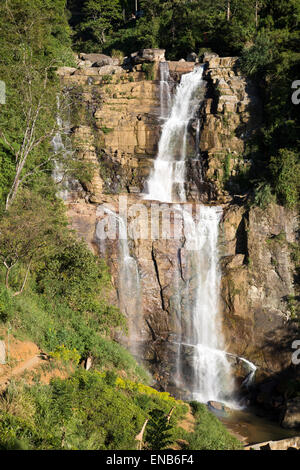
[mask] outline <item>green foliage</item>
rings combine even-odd
[[[226,430],[220,421],[208,410],[206,406],[197,402],[190,402],[196,421],[196,428],[194,433],[189,433],[185,436],[189,443],[189,448],[197,450],[234,450],[241,449],[242,444]]]
[[[44,171],[51,171],[51,165],[50,142],[55,132],[57,105],[56,97],[59,91],[58,82],[55,71],[58,66],[73,64],[73,57],[71,49],[71,30],[68,24],[65,8],[66,0],[29,0],[25,2],[21,0],[8,0],[0,4],[0,46],[2,52],[0,62],[0,79],[6,83],[6,104],[1,106],[0,121],[0,163],[4,179],[0,178],[0,200],[1,206],[7,198],[7,206],[13,199],[21,186],[30,182],[37,174],[41,177]]]
[[[145,74],[147,80],[154,80],[154,64],[152,63],[143,63],[142,66],[142,70]]]
[[[103,126],[100,128],[101,130],[105,135],[110,133],[114,130],[113,128],[109,128],[105,126]]]
[[[37,291],[43,293],[49,300],[57,296],[61,298],[75,311],[86,312],[95,311],[99,305],[97,301],[97,296],[102,293],[103,298],[106,290],[110,285],[109,274],[106,266],[103,261],[91,253],[83,242],[78,241],[72,237],[68,237],[60,243],[60,250],[53,254],[44,258],[37,270]]]
[[[19,439],[26,442],[30,449],[39,449],[110,450],[135,449],[134,437],[142,424],[144,416],[141,410],[124,394],[107,385],[97,372],[78,371],[74,376],[67,380],[54,379],[50,386],[37,385],[32,387],[19,386],[18,392],[20,396],[27,397],[26,401],[30,404],[26,416],[20,405],[18,410],[11,410],[7,402],[12,391],[8,391],[8,396],[6,400],[6,408],[12,412],[0,412],[0,426],[1,432],[0,443],[3,448],[11,448],[11,442]]]
[[[287,302],[288,308],[290,312],[291,318],[292,320],[296,320],[300,319],[299,316],[299,302],[296,296],[290,295],[288,296],[287,297]]]
[[[300,159],[296,152],[285,149],[280,149],[276,157],[271,157],[270,162],[270,168],[274,183],[274,186],[280,202],[290,208],[294,208],[299,202],[300,186]]]
[[[9,288],[9,275],[12,268],[18,266],[21,262],[29,268],[47,253],[53,252],[59,245],[62,239],[67,234],[66,224],[67,224],[60,201],[51,202],[45,199],[39,194],[24,190],[19,193],[7,212],[2,217],[0,221],[0,258],[6,270],[6,287]],[[26,282],[27,276],[25,275],[21,292]]]
[[[103,75],[102,75],[101,79],[102,83],[109,83],[111,82],[113,77],[111,76],[113,75],[105,74]]]
[[[272,63],[273,59],[277,52],[275,46],[274,41],[272,41],[272,37],[263,31],[256,37],[254,45],[249,48],[244,49],[243,53],[240,60],[241,68],[244,74],[250,76],[255,76],[262,73],[267,73],[268,69],[268,66]]]
[[[120,3],[118,0],[88,0],[83,3],[80,21],[75,27],[75,39],[77,43],[77,47],[80,52],[84,51],[89,52],[103,50],[111,40],[111,38],[114,33],[122,24],[122,11]]]
[[[229,153],[227,154],[226,154],[224,162],[224,180],[225,182],[229,179],[230,175],[230,167],[232,155]]]
[[[258,183],[257,184],[255,188],[254,199],[254,204],[258,206],[263,209],[264,209],[272,202],[274,202],[274,194],[272,193],[272,189],[269,183],[263,181]]]
[[[44,296],[28,289],[20,296],[14,297],[5,288],[0,286],[1,326],[7,327],[9,321],[12,328],[12,334],[22,339],[30,339],[46,352],[56,351],[63,344],[66,349],[71,350],[76,349],[82,358],[92,355],[95,363],[100,369],[114,368],[119,371],[124,370],[130,378],[148,382],[149,378],[143,368],[139,367],[129,352],[108,337],[104,337],[104,332],[110,332],[115,328],[116,320],[107,316],[103,325],[102,315],[95,316],[72,310],[61,298],[57,297],[51,300]],[[123,322],[123,317],[119,315],[118,323]]]
[[[146,417],[152,418],[149,435],[151,435],[151,429],[159,431],[158,426],[161,420],[166,420],[166,411],[164,401],[160,402],[159,397],[147,400],[147,407],[141,406],[143,402],[141,393],[135,392],[125,392],[116,388],[113,382],[96,371],[89,371],[79,370],[67,380],[53,379],[49,386],[37,384],[32,386],[25,386],[21,384],[11,384],[1,401],[0,412],[0,448],[5,449],[11,449],[20,441],[24,443],[25,447],[31,449],[118,450],[136,449],[135,437],[141,429]],[[162,417],[156,420],[158,413]],[[115,379],[110,373],[110,379]],[[174,418],[173,426],[177,423]]]
[[[67,348],[63,345],[56,347],[55,351],[53,351],[49,353],[50,357],[51,357],[60,361],[67,362],[71,362],[75,364],[76,365],[79,363],[81,356],[80,354],[75,348],[71,350]]]
[[[166,415],[163,410],[158,409],[154,409],[149,413],[150,417],[146,430],[146,445],[148,449],[153,450],[161,450],[167,448],[168,445],[172,443],[171,434],[172,427],[169,423]]]

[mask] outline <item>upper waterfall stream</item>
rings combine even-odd
[[[231,367],[224,346],[219,308],[219,297],[221,276],[219,266],[219,252],[218,248],[219,226],[222,214],[222,207],[198,205],[198,214],[195,219],[185,210],[184,205],[177,205],[176,210],[180,212],[184,223],[185,239],[186,263],[189,275],[184,292],[177,297],[177,312],[179,312],[181,334],[177,341],[178,347],[175,382],[178,388],[188,390],[191,397],[202,402],[213,400],[233,404],[234,382],[231,372]],[[202,84],[203,66],[196,66],[192,72],[183,75],[175,93],[172,107],[166,120],[166,103],[170,103],[170,93],[166,68],[166,64],[161,64],[161,78],[160,93],[162,118],[165,118],[159,143],[159,148],[154,167],[147,184],[148,194],[144,195],[145,199],[171,203],[186,202],[185,189],[185,165],[187,157],[187,141],[190,121],[194,119],[199,106],[198,92]],[[195,139],[196,141],[194,158],[199,158],[200,120],[198,119]],[[187,377],[186,369],[187,363],[186,357],[192,357],[191,376]]]
[[[158,153],[154,164],[154,168],[147,183],[147,193],[144,197],[145,199],[156,200],[163,202],[185,201],[185,191],[184,187],[185,179],[185,162],[187,155],[187,148],[188,126],[191,120],[194,116],[199,103],[196,94],[202,80],[203,70],[203,66],[197,66],[192,72],[183,75],[180,83],[177,87],[170,113],[163,125],[158,148]],[[160,94],[162,118],[166,118],[171,101],[168,83],[168,74],[165,63],[161,63],[161,71]],[[165,102],[168,105],[166,109]]]

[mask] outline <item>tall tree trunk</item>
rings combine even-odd
[[[11,268],[7,267],[6,266],[6,271],[5,284],[7,289],[9,289],[9,276]]]
[[[23,283],[21,287],[21,290],[14,293],[13,296],[15,296],[20,295],[23,291],[27,281],[28,275],[29,273],[32,260],[31,258],[30,260],[27,267],[26,273],[24,278]]]
[[[230,21],[231,11],[231,4],[230,0],[227,0],[227,19],[228,23]]]

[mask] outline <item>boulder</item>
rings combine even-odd
[[[165,50],[163,49],[142,49],[141,51],[135,52],[131,54],[131,59],[134,64],[138,64],[148,62],[158,62],[165,61]]]
[[[74,75],[91,76],[96,76],[111,75],[116,74],[116,75],[120,74],[124,72],[123,68],[119,66],[109,65],[104,65],[106,66],[98,67],[84,68],[80,68],[75,71]]]
[[[169,69],[171,75],[171,77],[173,73],[179,74],[179,79],[182,74],[191,72],[194,68],[195,64],[191,62],[187,62],[183,60],[179,61],[168,61]]]
[[[233,269],[241,267],[244,263],[245,255],[243,254],[236,254],[238,255],[229,256],[225,257],[224,263],[227,269]]]
[[[107,65],[100,67],[98,70],[99,75],[104,75],[117,74],[115,75],[121,74],[125,71],[123,69],[121,66],[113,65]]]
[[[299,450],[300,448],[300,437],[298,436],[296,437],[291,437],[284,439],[276,441],[268,441],[255,444],[248,445],[244,447],[244,450],[286,450],[295,449]]]
[[[92,364],[92,359],[89,355],[89,358],[88,356],[85,362],[85,369],[88,370],[91,368]]]
[[[295,398],[288,400],[287,401],[283,417],[281,424],[281,426],[285,428],[292,429],[300,428],[300,397],[295,397]]]
[[[91,66],[97,67],[101,67],[107,65],[119,65],[120,61],[116,58],[113,58],[104,54],[91,53],[89,54],[81,54],[80,57],[85,63],[91,63]]]
[[[204,52],[204,55],[203,53],[202,58],[203,62],[209,62],[210,59],[217,57],[219,57],[218,54],[211,52]]]
[[[72,75],[73,75],[76,70],[76,68],[72,67],[59,67],[57,71],[57,75],[61,76]]]
[[[233,69],[236,65],[238,61],[239,57],[220,57],[215,54],[205,54],[204,57],[204,63],[207,63],[210,69],[227,68]]]
[[[220,416],[227,416],[230,412],[231,410],[223,403],[215,401],[208,401],[207,404],[208,409],[214,413]]]

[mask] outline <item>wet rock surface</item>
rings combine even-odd
[[[251,165],[245,156],[246,141],[254,134],[259,125],[260,107],[254,86],[239,73],[237,58],[221,58],[214,54],[204,56],[206,68],[204,77],[207,85],[204,97],[199,98],[199,116],[201,120],[199,158],[188,159],[186,192],[189,201],[222,205],[223,211],[219,241],[222,275],[220,310],[227,351],[246,358],[258,366],[257,384],[265,384],[271,379],[278,383],[277,375],[291,366],[291,344],[296,334],[288,300],[294,294],[294,265],[291,256],[291,245],[297,241],[297,215],[273,203],[267,210],[247,206],[244,196],[239,200],[232,195],[241,192],[239,174]],[[99,66],[99,57],[81,58],[87,65],[77,69],[60,69],[59,74],[66,90],[72,89],[80,108],[73,129],[73,144],[81,158],[88,160],[95,166],[94,176],[90,182],[84,182],[84,194],[78,194],[78,201],[69,204],[69,214],[72,225],[98,254],[105,257],[110,267],[115,290],[112,301],[118,304],[120,284],[120,257],[118,240],[106,240],[102,245],[96,237],[97,205],[107,204],[118,213],[118,195],[127,195],[129,204],[138,203],[145,208],[141,216],[151,229],[149,211],[151,201],[141,201],[140,196],[156,156],[161,124],[157,59],[161,58],[162,50],[154,54],[143,51],[138,64],[129,72],[115,63]],[[184,398],[186,391],[177,387],[176,366],[180,329],[178,301],[184,316],[188,310],[180,297],[188,282],[193,286],[193,275],[186,265],[184,238],[170,240],[145,238],[138,240],[129,240],[130,255],[136,260],[141,284],[141,304],[131,321],[140,325],[138,356],[147,364],[161,390],[167,389]],[[194,62],[168,62],[171,78],[175,84],[182,74],[193,70]],[[267,396],[264,391],[260,399],[269,403],[271,408],[282,410],[287,402],[281,391],[275,390]],[[183,365],[189,380],[193,380],[190,347],[184,347]],[[155,80],[147,80],[141,65],[142,61],[154,63]],[[189,135],[191,149],[195,148],[196,126],[191,124]],[[248,373],[245,369],[237,367],[238,382],[242,383]]]

